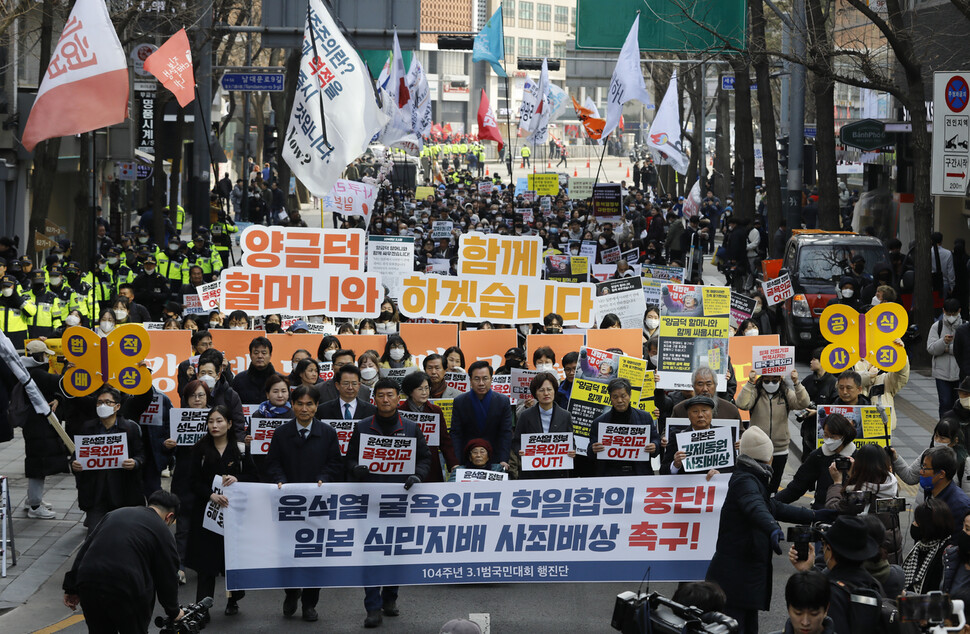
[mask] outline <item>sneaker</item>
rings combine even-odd
[[[42,500],[40,506],[50,510],[53,508],[53,505],[45,500]],[[31,508],[27,500],[25,498],[23,509],[25,513],[30,512]]]
[[[171,474],[170,469],[166,468],[160,474],[162,478],[170,478]]]
[[[383,611],[384,615],[391,617],[399,616],[400,612],[395,602],[388,602],[383,605]]]
[[[178,581],[179,585],[185,585],[187,582],[186,574],[183,570],[179,570],[178,573]]]
[[[35,509],[29,509],[27,513],[28,518],[41,519],[54,519],[58,516],[50,509],[42,504]]]

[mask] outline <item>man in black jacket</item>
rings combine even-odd
[[[51,505],[43,500],[46,476],[66,472],[69,464],[70,454],[60,437],[46,417],[36,414],[31,407],[28,414],[22,421],[25,459],[24,468],[28,483],[26,506],[27,516],[31,518],[44,519],[53,519],[58,516],[51,509]],[[23,360],[23,364],[46,401],[54,407],[64,398],[60,390],[58,377],[49,372],[49,357],[55,356],[55,352],[48,348],[43,341],[35,340],[26,345],[26,351],[29,356]],[[22,386],[14,386],[14,390],[23,390]]]
[[[90,632],[147,632],[156,597],[169,617],[182,618],[177,598],[179,561],[174,538],[168,527],[174,523],[179,505],[178,496],[160,489],[151,495],[147,506],[121,508],[108,513],[103,520],[87,537],[63,583],[64,604],[72,610],[81,605]]]
[[[343,468],[337,434],[333,428],[315,419],[314,415],[318,405],[316,392],[308,386],[301,385],[293,390],[290,398],[296,419],[284,423],[275,431],[264,465],[264,481],[277,483],[279,488],[288,483],[302,482],[307,483],[316,482],[319,486],[326,482],[338,482],[342,480]],[[302,618],[307,621],[316,621],[318,617],[315,607],[319,599],[320,588],[286,589],[283,610],[284,616],[291,616],[295,613],[298,601],[302,600]]]
[[[348,445],[346,459],[347,470],[352,480],[360,482],[404,482],[404,490],[408,490],[415,484],[427,479],[431,463],[431,455],[423,433],[417,424],[403,417],[398,410],[399,396],[397,383],[387,378],[381,378],[374,386],[376,413],[358,423]],[[361,434],[369,435],[412,438],[416,439],[415,469],[413,473],[391,474],[378,474],[371,471],[366,464],[360,464]],[[365,608],[368,613],[363,626],[373,628],[382,624],[382,613],[388,616],[398,616],[399,612],[396,603],[398,596],[398,586],[365,587]]]
[[[596,476],[619,476],[650,475],[654,474],[650,459],[659,452],[660,438],[657,426],[649,413],[631,407],[632,386],[627,379],[619,378],[611,380],[607,387],[612,407],[591,422],[588,457],[595,460]],[[634,460],[607,459],[608,452],[601,440],[600,423],[607,423],[618,426],[644,429],[642,434],[646,436],[646,443],[643,449],[646,459],[638,461]]]
[[[258,404],[266,400],[265,385],[268,378],[277,372],[272,363],[272,344],[266,337],[260,336],[250,340],[249,349],[251,362],[247,370],[243,370],[233,379],[232,387],[238,393],[243,404]]]

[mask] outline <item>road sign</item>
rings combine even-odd
[[[136,168],[137,180],[147,180],[152,177],[153,171],[153,166],[139,163]]]
[[[811,125],[806,124],[803,129],[803,136],[806,138],[816,138],[817,134],[817,126]]]
[[[721,86],[722,90],[735,90],[735,77],[732,75],[722,75],[721,78]],[[752,82],[749,86],[750,90],[757,90],[757,84]]]
[[[251,91],[282,92],[284,89],[284,75],[281,73],[225,73],[221,80],[222,88],[227,91]]]
[[[968,82],[970,71],[934,73],[934,86],[933,90],[935,123],[933,127],[932,150],[931,194],[949,196],[965,196],[970,182],[970,121],[970,111],[966,108],[970,100],[970,86]]]
[[[883,122],[873,119],[866,119],[860,121],[852,122],[843,126],[840,131],[840,139],[842,144],[867,151],[875,150],[891,144]]]

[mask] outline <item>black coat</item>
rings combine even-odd
[[[675,455],[679,450],[676,435],[672,434],[668,434],[668,442],[667,446],[664,450],[663,456],[661,460],[660,471],[660,475],[671,475],[671,465],[673,464]],[[733,473],[734,467],[718,468],[719,473]],[[681,470],[674,475],[687,474],[688,472]]]
[[[232,381],[232,387],[238,395],[242,404],[259,404],[266,400],[265,382],[270,375],[277,373],[271,362],[264,370],[254,370],[252,366],[238,374]]]
[[[50,475],[69,471],[70,453],[48,419],[32,411],[22,422],[25,447],[24,475],[28,478],[43,478]],[[26,368],[47,402],[59,398],[60,402],[65,401],[58,385],[58,377],[49,373],[46,364]]]
[[[316,418],[324,420],[344,419],[342,402],[340,398],[322,403],[317,407]],[[376,412],[376,407],[370,403],[358,397],[354,413],[354,420],[361,420],[373,416]]]
[[[522,412],[518,419],[513,437],[513,452],[517,455],[521,448],[522,434],[530,434],[543,433],[538,403]],[[554,403],[549,433],[567,433],[573,431],[571,417],[568,411]],[[519,479],[546,479],[571,477],[572,470],[557,470],[527,471],[520,468],[519,473]]]
[[[333,378],[320,383],[315,386],[318,393],[319,403],[325,403],[339,398],[339,393]],[[361,383],[358,393],[358,398],[369,402],[371,395],[371,389]]]
[[[837,455],[825,456],[820,447],[810,452],[799,467],[786,488],[776,493],[775,498],[778,502],[791,503],[797,500],[809,490],[815,489],[815,498],[812,504],[812,508],[819,509],[825,508],[826,492],[833,482],[829,471],[829,467]]]
[[[727,595],[727,605],[735,609],[754,610],[765,610],[769,608],[772,586],[772,554],[770,535],[780,529],[777,520],[802,524],[810,523],[815,515],[810,510],[781,503],[770,499],[768,491],[769,471],[758,468],[749,457],[741,457],[731,478],[725,501],[721,511],[716,550],[705,578],[718,583]]]
[[[140,429],[136,423],[118,416],[114,426],[107,432],[99,418],[82,424],[79,435],[95,435],[99,434],[125,432],[127,436],[129,458],[135,460],[136,466],[133,470],[114,469],[82,471],[75,474],[78,491],[78,505],[81,510],[86,511],[97,508],[108,511],[127,506],[139,506],[145,504],[141,471],[145,461]]]
[[[354,472],[354,468],[359,464],[360,438],[361,433],[384,436],[417,438],[417,448],[414,474],[423,481],[427,480],[431,464],[431,454],[423,433],[416,423],[403,417],[398,410],[397,415],[397,425],[386,435],[372,416],[358,422],[348,445],[347,454],[345,458],[348,479],[365,482],[405,482],[411,474],[398,474],[388,475],[369,473],[361,479]]]
[[[222,374],[211,392],[209,403],[211,407],[222,405],[229,409],[232,421],[232,429],[236,442],[243,442],[246,435],[246,421],[242,407],[243,403],[238,393],[230,386],[226,376]],[[253,403],[260,404],[264,398]]]
[[[204,514],[212,491],[211,487],[214,476],[234,475],[239,481],[256,481],[256,469],[251,457],[248,453],[241,455],[234,441],[230,441],[223,453],[219,456],[207,435],[192,448],[188,459],[193,498],[186,556],[186,565],[200,573],[215,575],[225,573],[224,537],[203,527]]]
[[[654,475],[651,461],[636,461],[606,460],[598,459],[598,454],[590,450],[587,457],[595,462],[597,476],[622,475],[621,469],[627,466],[633,466],[633,475]],[[645,426],[650,428],[649,434],[650,438],[648,444],[655,444],[654,450],[650,455],[655,457],[660,450],[661,441],[657,425],[653,420],[651,415],[635,408],[631,407],[629,419],[625,422],[615,422],[619,425]],[[591,422],[590,446],[600,442],[599,431],[599,423],[613,423],[613,409],[610,408]]]
[[[282,483],[305,482],[343,482],[343,464],[340,452],[340,445],[336,432],[332,427],[317,420],[312,421],[308,438],[304,441],[298,432],[296,420],[292,419],[280,426],[274,434],[263,468],[263,480],[269,482]]]
[[[464,461],[464,452],[467,442],[476,438],[483,438],[491,444],[493,451],[492,462],[508,462],[510,454],[513,434],[512,410],[509,398],[493,391],[484,425],[479,427],[476,415],[476,403],[472,400],[479,398],[472,390],[460,395],[454,399],[450,434],[456,455],[461,456],[460,460]]]

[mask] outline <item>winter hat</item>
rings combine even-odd
[[[769,463],[773,454],[773,444],[768,436],[764,431],[757,427],[751,426],[742,434],[740,444],[740,453],[763,463]]]

